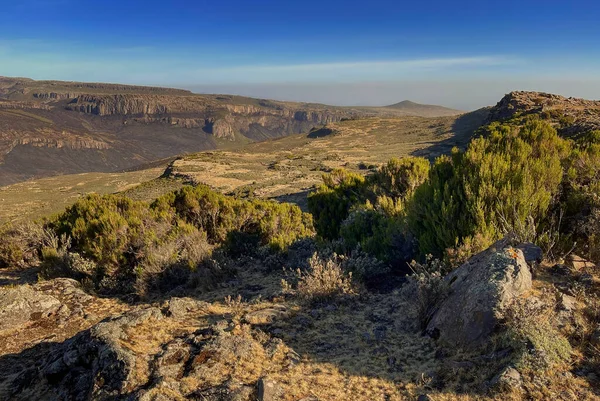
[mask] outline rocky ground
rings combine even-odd
[[[423,320],[420,295],[409,283],[384,293],[363,291],[321,302],[309,302],[281,289],[282,273],[265,271],[256,260],[239,260],[238,275],[208,293],[178,290],[168,296],[143,302],[99,297],[86,293],[77,282],[66,278],[37,282],[35,271],[2,271],[0,297],[0,400],[265,400],[431,400],[534,399],[587,400],[600,399],[600,389],[594,356],[600,346],[600,321],[589,320],[591,294],[599,292],[598,268],[576,258],[555,266],[538,265],[538,249],[528,246],[514,248],[502,243],[475,257],[443,280],[443,295]],[[508,321],[520,330],[544,326],[550,330],[529,338],[526,355],[518,354],[519,344],[505,342]],[[563,336],[573,346],[566,361],[549,364],[562,350],[555,346]],[[533,367],[532,361],[549,363]]]

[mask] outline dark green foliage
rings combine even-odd
[[[234,231],[257,235],[260,240],[260,245],[269,245],[275,249],[282,250],[298,239],[312,235],[312,217],[308,214],[301,211],[296,205],[256,199],[252,200],[242,200],[220,194],[203,185],[193,187],[188,186],[159,198],[151,205],[160,215],[173,213],[180,218],[207,233],[209,242],[219,244],[226,241],[228,234]]]
[[[382,204],[382,208],[387,215],[396,214],[402,207],[401,203],[412,196],[414,190],[426,180],[429,169],[429,163],[426,159],[414,157],[408,157],[401,159],[392,159],[373,174],[365,177],[342,169],[338,169],[329,174],[324,175],[322,185],[309,195],[309,208],[315,219],[315,227],[319,235],[323,238],[331,240],[339,237],[341,224],[348,217],[352,207],[359,207],[367,202]],[[386,206],[391,206],[392,211]]]
[[[362,203],[366,200],[366,181],[364,176],[341,169],[337,169],[331,173],[323,176],[323,183],[313,192],[309,194],[308,201],[309,209],[314,218],[315,229],[320,236],[326,239],[335,239],[339,237],[339,230],[342,222],[348,217],[349,211],[351,206]]]
[[[564,214],[565,230],[570,236],[570,242],[566,245],[572,247],[571,243],[575,244],[577,253],[596,262],[600,262],[600,131],[592,131],[580,137],[569,156],[567,176],[563,184],[563,195],[561,201],[561,207]]]
[[[262,200],[240,200],[217,193],[205,186],[187,187],[164,195],[151,204],[113,195],[91,195],[81,199],[49,223],[48,228],[63,239],[57,246],[42,248],[43,274],[49,276],[65,275],[92,282],[98,290],[106,292],[135,292],[142,294],[179,285],[192,275],[198,280],[200,271],[208,282],[223,274],[223,270],[208,262],[214,247],[223,246],[238,256],[265,245],[275,250],[283,250],[296,240],[313,234],[311,216],[301,211],[297,206]]]
[[[382,195],[397,199],[404,198],[413,194],[416,188],[422,184],[427,179],[430,167],[429,161],[423,158],[413,157],[406,157],[401,159],[394,158],[390,160],[377,171],[373,176],[371,180],[377,187],[377,191]]]
[[[489,136],[474,139],[465,153],[454,151],[451,158],[445,157],[438,159],[430,174],[429,181],[416,191],[409,215],[410,226],[418,239],[421,253],[441,256],[446,249],[455,247],[478,236],[480,246],[487,246],[505,233],[526,226],[527,220],[531,219],[540,227],[546,219],[550,206],[558,194],[563,176],[563,163],[569,151],[569,143],[558,136],[555,129],[545,122],[531,120],[522,127],[495,124],[488,128]]]
[[[429,174],[429,180],[417,189],[414,196],[409,205],[407,219],[411,232],[416,236],[421,254],[439,254],[448,247],[452,247],[458,244],[459,239],[473,232],[475,223],[473,218],[467,212],[466,197],[462,183],[461,167],[463,154],[454,149],[452,156],[442,156],[437,159]]]
[[[343,223],[340,230],[340,234],[345,246],[349,249],[359,248],[382,261],[390,265],[397,271],[404,270],[408,271],[408,264],[415,254],[415,244],[411,234],[407,231],[403,216],[399,215],[389,215],[382,210],[366,206],[349,213],[351,214]]]

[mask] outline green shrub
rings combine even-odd
[[[570,143],[559,137],[555,129],[547,123],[533,120],[520,127],[496,124],[489,128],[489,136],[473,139],[465,153],[454,150],[451,157],[443,156],[437,160],[430,173],[428,182],[417,189],[409,213],[409,223],[419,242],[421,254],[430,253],[440,257],[446,249],[457,247],[477,235],[480,246],[487,246],[506,233],[527,224],[528,219],[533,219],[537,230],[546,221],[551,204],[559,193],[564,172],[563,163],[569,153]]]
[[[419,250],[422,255],[433,254],[440,257],[445,249],[456,246],[463,238],[472,234],[475,230],[475,220],[468,212],[466,195],[464,189],[462,171],[462,160],[463,154],[454,148],[452,156],[441,156],[435,162],[430,171],[428,181],[416,189],[415,193],[408,207],[407,220],[410,230],[415,236],[419,245]]]
[[[376,172],[366,177],[340,169],[324,176],[322,185],[309,195],[309,209],[315,220],[315,226],[319,235],[323,238],[331,240],[338,238],[344,221],[349,217],[353,209],[368,209],[373,202],[381,213],[365,213],[361,222],[357,222],[358,226],[351,228],[352,224],[346,224],[342,237],[348,237],[350,243],[366,242],[374,234],[373,230],[381,231],[379,239],[383,239],[388,245],[393,239],[385,237],[384,231],[395,231],[397,224],[389,224],[384,221],[386,216],[397,216],[402,214],[406,200],[412,196],[416,188],[424,182],[428,175],[430,164],[426,159],[414,157],[408,157],[400,159],[391,159]],[[361,235],[358,231],[368,226],[368,230]],[[375,240],[371,240],[372,245],[367,245],[364,249],[370,248],[375,245]],[[384,252],[380,250],[375,253],[380,255]]]
[[[292,204],[261,200],[242,200],[220,194],[203,185],[194,187],[186,186],[180,190],[166,195],[158,199],[152,204],[152,208],[160,215],[167,215],[174,214],[188,223],[206,232],[210,243],[220,244],[226,241],[228,234],[235,231],[258,236],[262,245],[267,245],[278,250],[283,250],[298,239],[313,235],[312,218],[309,214],[302,212],[300,208]]]
[[[69,246],[58,252],[59,246],[44,248],[42,255],[45,276],[67,275],[78,279],[90,279],[101,292],[136,292],[141,295],[146,295],[158,290],[162,291],[181,285],[193,275],[196,282],[201,276],[210,281],[219,275],[207,268],[214,247],[223,245],[238,253],[253,251],[254,243],[249,248],[240,247],[235,235],[256,239],[256,245],[268,246],[276,250],[283,250],[295,241],[313,234],[311,216],[301,211],[297,206],[262,200],[240,200],[217,193],[204,186],[186,187],[162,196],[150,205],[145,203],[114,195],[91,195],[79,200],[47,225],[49,229],[68,240]],[[95,268],[83,275],[73,263],[75,253],[95,264]]]
[[[396,199],[402,199],[411,196],[417,188],[427,179],[430,168],[430,164],[427,159],[416,157],[406,157],[400,159],[394,158],[390,160],[384,165],[372,176],[371,180],[377,187],[379,194]]]
[[[412,236],[408,231],[402,215],[389,214],[381,208],[375,208],[368,204],[351,212],[349,216],[342,224],[340,234],[348,251],[358,247],[369,254],[390,265],[396,270],[407,270],[407,262],[411,261],[415,253],[415,246]]]
[[[341,224],[348,216],[351,206],[362,203],[366,200],[366,182],[365,177],[359,174],[352,173],[343,169],[338,169],[330,173],[323,176],[323,183],[314,191],[309,194],[308,199],[308,203],[309,209],[314,219],[315,228],[318,234],[323,238],[332,240],[339,237],[339,231]]]
[[[565,250],[570,249],[574,246],[577,253],[595,262],[600,262],[600,131],[592,131],[580,137],[574,147],[568,159],[566,176],[563,185],[563,192],[560,205],[560,211],[564,213],[563,219],[564,223],[562,230],[564,235],[568,236],[568,240],[564,245]]]

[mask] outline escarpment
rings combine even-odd
[[[32,178],[38,178],[49,175],[77,173],[93,171],[112,172],[127,169],[182,154],[219,148],[229,142],[247,143],[311,131],[314,127],[366,114],[357,110],[328,106],[257,99],[228,95],[198,95],[185,90],[109,84],[47,81],[0,77],[0,186]],[[32,164],[32,159],[45,161]]]

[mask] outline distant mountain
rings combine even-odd
[[[392,109],[405,112],[405,113],[410,114],[427,117],[449,116],[461,114],[465,113],[462,111],[444,107],[443,106],[423,104],[416,103],[409,100],[404,100],[404,101],[383,107],[383,108]]]

